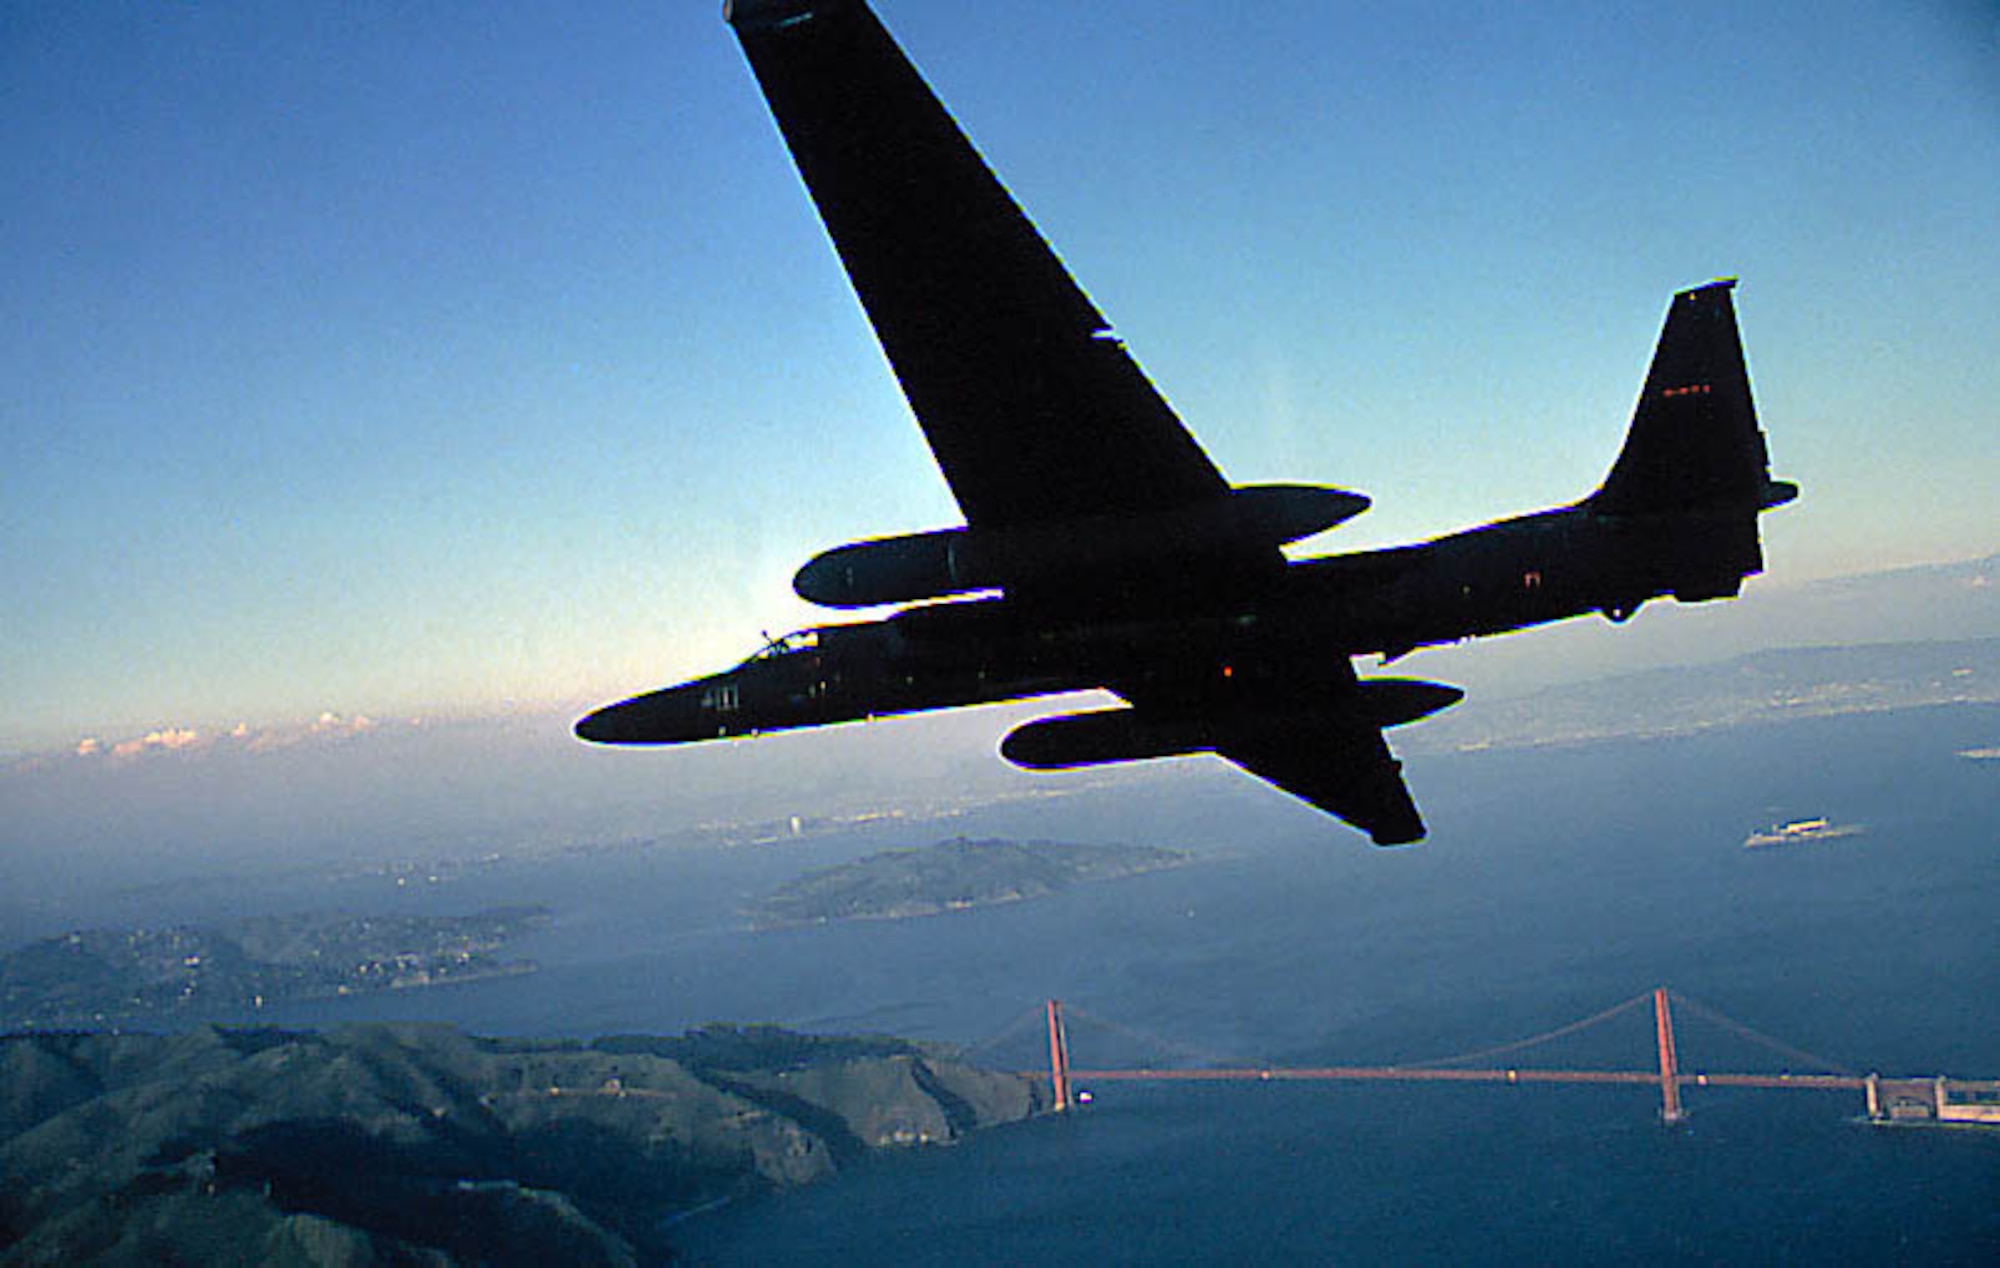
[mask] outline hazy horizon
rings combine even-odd
[[[269,728],[180,729],[166,736],[104,737],[86,754],[73,745],[0,763],[0,874],[24,901],[38,896],[82,912],[90,894],[189,877],[309,871],[335,865],[522,855],[637,841],[712,840],[729,825],[831,824],[867,815],[906,815],[945,824],[955,812],[1014,799],[1065,799],[1110,788],[1174,790],[1180,781],[1236,780],[1272,803],[1291,800],[1210,757],[1045,775],[1015,770],[995,752],[999,737],[1024,720],[1092,699],[1070,696],[681,748],[613,749],[579,743],[569,732],[578,708],[517,708],[507,713],[358,724],[352,716]],[[1461,745],[1532,743],[1572,732],[1580,716],[1564,692],[1656,669],[1668,676],[1639,694],[1619,688],[1619,709],[1586,708],[1582,719],[1628,716],[1627,734],[1687,725],[1689,708],[1716,721],[1756,706],[1767,686],[1736,673],[1719,680],[1702,668],[1815,645],[1882,648],[1882,672],[1897,672],[1916,642],[1940,647],[2000,637],[2000,592],[1991,558],[1966,564],[1908,569],[1766,592],[1721,605],[1652,605],[1625,626],[1591,619],[1409,656],[1387,669],[1467,685],[1468,698],[1436,719],[1391,733],[1414,789],[1427,798],[1439,790],[1439,755]],[[1320,826],[1332,849],[1358,846],[1358,838],[1330,819]],[[1990,699],[1986,659],[1966,687]]]
[[[1806,579],[1753,576],[1737,600],[1686,606],[1662,599],[1642,609],[1643,619],[1618,627],[1588,616],[1526,631],[1418,650],[1398,665],[1423,664],[1426,672],[1447,676],[1481,695],[1502,698],[1633,670],[1718,660],[1761,647],[1788,647],[1930,640],[1979,635],[1985,627],[1950,605],[1895,613],[1873,604],[1832,620],[1823,597],[1858,583],[1965,571],[1977,604],[2000,556],[1981,552],[1964,557]],[[229,741],[258,752],[348,740],[382,730],[462,727],[576,716],[608,701],[602,694],[573,693],[487,703],[445,702],[408,710],[329,703],[316,714],[259,717],[179,715],[167,718],[115,719],[26,730],[0,721],[0,767],[62,756],[136,757],[206,747]],[[627,695],[669,684],[662,679],[630,684]],[[1987,605],[2000,632],[2000,592]]]

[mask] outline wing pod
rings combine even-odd
[[[960,528],[853,543],[820,554],[798,571],[793,588],[803,598],[826,607],[853,608],[910,602],[1058,580],[1077,575],[1156,570],[1270,554],[1280,546],[1328,530],[1368,509],[1369,498],[1349,491],[1303,484],[1235,487],[1222,497],[1154,513],[1074,518],[996,529]]]
[[[1203,719],[1155,720],[1128,706],[1035,720],[1013,730],[1001,741],[1000,754],[1009,762],[1029,770],[1054,770],[1190,754],[1214,750],[1216,742],[1213,726]]]
[[[1016,728],[1003,739],[999,752],[1011,763],[1029,770],[1053,770],[1212,752],[1226,745],[1272,741],[1298,728],[1295,714],[1279,712],[1215,717],[1157,717],[1128,706],[1039,719]],[[1446,708],[1463,699],[1463,690],[1449,685],[1413,679],[1373,679],[1357,684],[1357,711],[1361,720],[1377,729],[1407,724]]]

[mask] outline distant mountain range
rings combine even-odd
[[[2000,702],[2000,637],[1970,640],[1778,649],[1753,653],[1712,664],[1645,670],[1503,699],[1473,699],[1435,719],[1394,735],[1399,749],[1412,753],[1565,743],[1624,736],[1680,734],[1706,729],[1792,720],[1798,718],[1948,704]]]
[[[475,1039],[443,1025],[363,1025],[320,1034],[206,1028],[174,1036],[46,1034],[0,1037],[0,1259],[10,1263],[511,1263],[628,1265],[671,1257],[666,1226],[674,1216],[759,1190],[811,1181],[870,1149],[948,1142],[981,1127],[1043,1111],[1047,1094],[1031,1079],[976,1070],[903,1040],[816,1038],[769,1027],[709,1027],[678,1038],[623,1037],[587,1044]]]
[[[1468,687],[1474,703],[1658,668],[1708,665],[1756,652],[1787,649],[1933,642],[2000,637],[2000,554],[1974,560],[1919,566],[1799,583],[1787,580],[1782,558],[1771,561],[1771,574],[1749,579],[1738,599],[1685,605],[1667,601],[1649,602],[1631,622],[1616,626],[1602,619],[1582,618],[1502,637],[1427,650],[1394,667]]]

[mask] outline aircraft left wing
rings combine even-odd
[[[1403,845],[1423,839],[1426,828],[1380,729],[1351,715],[1303,715],[1279,734],[1223,743],[1216,752],[1240,767],[1304,801],[1367,832],[1375,845]]]
[[[1307,681],[1291,671],[1299,662],[1281,660],[1259,672],[1253,667],[1226,676],[1197,698],[1168,698],[1144,684],[1112,684],[1139,712],[1200,717],[1207,748],[1288,793],[1363,830],[1380,846],[1420,841],[1427,831],[1382,730],[1385,723],[1407,720],[1448,704],[1462,693],[1436,684],[1361,683],[1348,659],[1336,656],[1323,677]],[[1422,694],[1420,704],[1403,709],[1380,693],[1410,687]]]
[[[1222,496],[1228,484],[1121,344],[863,0],[732,0],[725,11],[927,441],[969,524],[997,528],[1118,513],[1168,510]]]

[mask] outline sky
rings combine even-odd
[[[311,725],[616,698],[732,663],[770,634],[824,618],[789,592],[797,565],[839,542],[959,522],[725,24],[711,0],[626,5],[0,4],[0,619],[0,755],[252,726]],[[1332,551],[1420,538],[1588,494],[1614,456],[1672,291],[1739,275],[1738,308],[1775,474],[1803,485],[1802,501],[1765,519],[1771,586],[2000,548],[2000,357],[2000,12],[1983,3],[1197,4],[1021,0],[1005,6],[878,1],[877,10],[1222,470],[1233,480],[1323,482],[1371,494],[1375,509],[1314,544]]]

